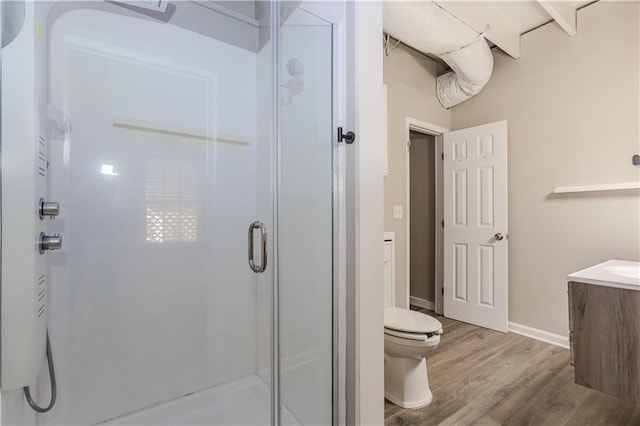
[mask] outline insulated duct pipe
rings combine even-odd
[[[431,1],[384,0],[384,32],[419,51],[432,54],[444,60],[453,71],[437,77],[437,96],[441,104],[446,108],[450,108],[470,98],[480,92],[490,79],[493,67],[493,58],[488,45],[483,36]]]

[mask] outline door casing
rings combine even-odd
[[[437,158],[441,158],[442,148],[442,134],[449,132],[446,128],[412,118],[406,116],[405,123],[405,234],[405,306],[408,310],[410,303],[410,183],[410,131],[435,136],[436,154],[436,179],[434,184],[436,188],[436,220],[434,224],[435,228],[436,249],[435,270],[435,313],[443,314],[443,300],[442,296],[443,280],[443,230],[440,224],[443,218],[443,194],[442,171],[442,162]]]

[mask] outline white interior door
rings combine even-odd
[[[507,332],[508,312],[507,169],[507,121],[493,123],[443,134],[444,167],[444,316],[504,332]]]

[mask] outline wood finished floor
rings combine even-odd
[[[512,333],[505,334],[449,319],[425,310],[417,309],[438,318],[443,324],[444,332],[439,346],[428,355],[427,362],[433,399],[430,405],[421,409],[403,409],[385,400],[385,425],[550,425],[633,425],[640,426],[640,406],[600,393],[573,383],[572,368],[569,364],[569,351],[549,344]]]

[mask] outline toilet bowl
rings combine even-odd
[[[384,340],[385,362],[384,368],[385,384],[385,398],[397,405],[404,408],[416,408],[428,405],[433,400],[429,385],[426,360],[427,353],[438,346],[442,332],[442,324],[436,319],[428,315],[402,308],[391,307],[385,308],[384,319]]]

